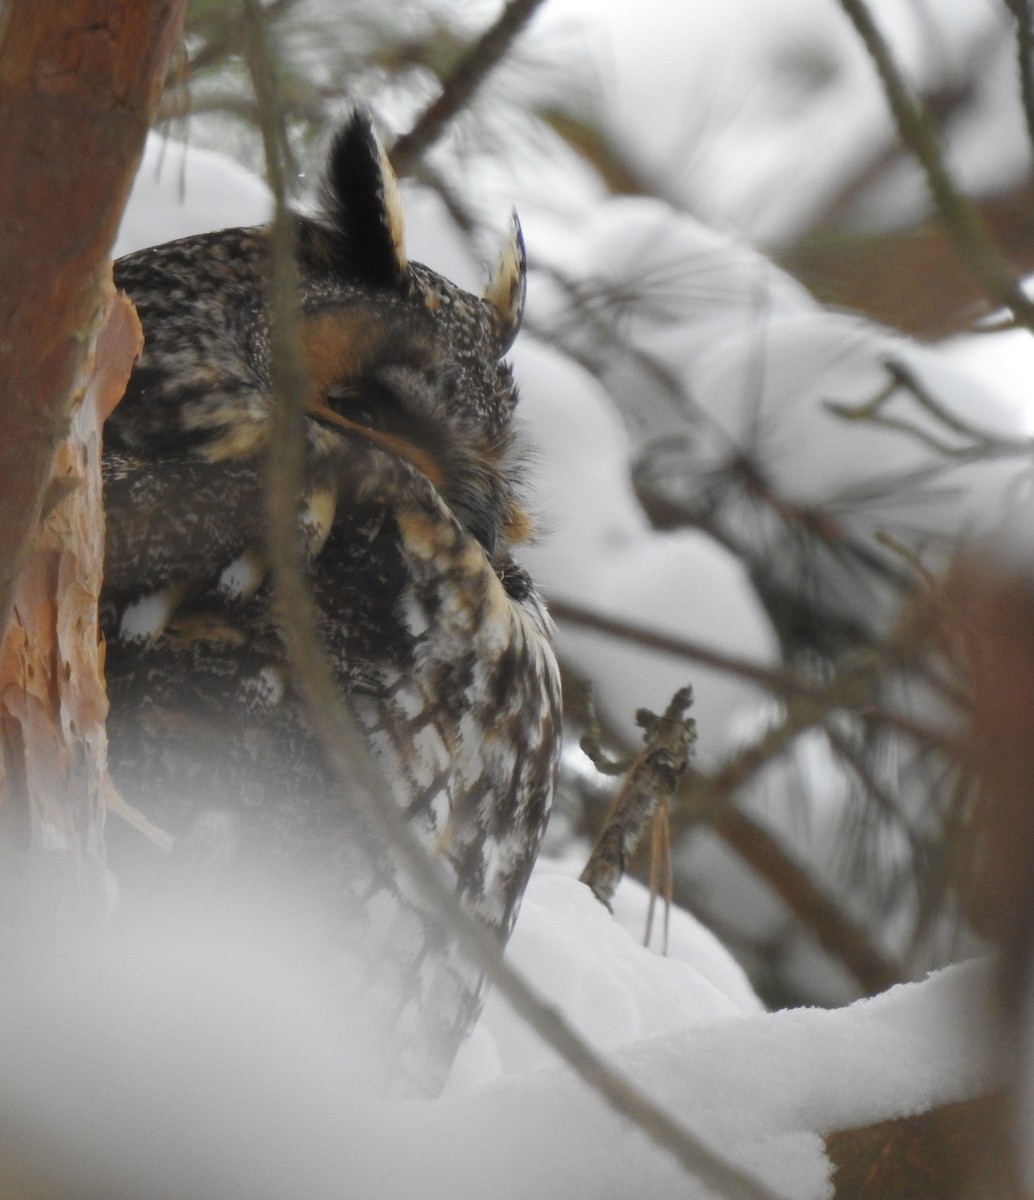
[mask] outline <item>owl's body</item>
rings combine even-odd
[[[345,993],[388,1025],[399,1073],[411,1086],[433,1092],[479,1007],[480,973],[463,960],[327,763],[296,693],[271,604],[263,551],[264,473],[271,413],[266,229],[202,235],[129,256],[116,265],[116,280],[135,300],[146,337],[143,356],[105,434],[107,549],[105,596],[111,770],[124,799],[174,839],[170,855],[151,848],[133,829],[112,830],[113,864],[130,880],[155,874],[170,881],[162,894],[260,895],[291,913],[292,933],[341,980]],[[300,343],[308,374],[306,485],[298,517],[327,654],[399,806],[462,899],[505,939],[510,930],[548,815],[559,745],[558,685],[547,620],[528,578],[509,555],[527,525],[517,498],[512,379],[501,359],[519,325],[524,279],[519,237],[483,300],[404,258],[390,180],[365,117],[355,117],[332,149],[324,218],[298,220]]]

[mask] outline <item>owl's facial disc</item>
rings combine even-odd
[[[459,520],[492,556],[500,537],[509,531],[504,442],[476,416],[476,409],[468,403],[456,404],[469,388],[486,386],[482,379],[474,384],[430,316],[387,306],[382,310],[327,309],[308,315],[302,325],[302,342],[310,383],[306,409],[311,418],[327,429],[362,438],[405,460],[431,482]]]

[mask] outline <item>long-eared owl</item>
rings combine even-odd
[[[191,901],[210,912],[230,895],[262,897],[355,1004],[385,1025],[403,1088],[434,1092],[480,1006],[481,974],[463,958],[327,765],[291,679],[265,567],[263,510],[272,403],[269,303],[270,230],[261,226],[195,236],[129,255],[115,264],[116,283],[134,299],[145,334],[144,351],[105,432],[106,571],[102,610],[108,657],[110,772],[127,805],[171,838],[172,850],[159,849],[130,824],[109,817],[109,854],[127,905],[159,878],[163,905]],[[482,298],[471,295],[405,255],[397,188],[367,115],[358,111],[332,141],[319,216],[296,216],[299,342],[306,373],[306,481],[297,521],[327,654],[401,810],[469,908],[505,940],[511,929],[549,812],[559,748],[559,695],[547,616],[510,548],[526,536],[512,372],[502,359],[519,328],[524,298],[525,256],[518,226]]]

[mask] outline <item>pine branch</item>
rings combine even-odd
[[[802,732],[824,722],[830,711],[823,706],[801,701],[789,704],[783,719],[710,776],[691,775],[683,783],[673,811],[673,823],[681,830],[703,821],[736,850],[758,876],[770,886],[831,956],[842,962],[868,994],[874,994],[907,977],[903,968],[874,946],[864,929],[784,849],[776,837],[735,806],[734,797],[756,773],[777,759]]]
[[[240,46],[242,40],[247,38],[251,16],[243,8],[227,16],[224,25],[191,55],[187,68],[189,73],[193,75],[213,65],[220,64]],[[271,0],[260,9],[259,19],[269,23],[280,19],[298,4],[300,0]]]
[[[714,818],[711,824],[715,832],[726,841],[777,894],[831,956],[842,962],[869,995],[874,995],[908,977],[903,968],[874,946],[865,929],[846,913],[841,907],[813,878],[808,871],[789,856],[775,836],[747,815],[730,805]]]
[[[544,0],[510,0],[495,23],[486,30],[461,59],[442,86],[441,92],[419,117],[411,130],[397,139],[389,156],[396,173],[402,175],[410,174],[429,149],[443,134],[450,121],[469,104],[488,76],[503,59]]]
[[[277,138],[278,123],[273,66],[264,40],[257,0],[244,0],[250,24],[248,61],[262,114],[262,131],[276,207],[273,248],[275,433],[271,440],[278,452],[269,457],[269,527],[267,538],[283,635],[296,682],[313,729],[343,786],[347,781],[351,801],[362,805],[378,830],[398,855],[417,887],[444,918],[461,948],[485,973],[513,1007],[566,1062],[619,1113],[628,1118],[689,1171],[732,1200],[780,1200],[771,1189],[700,1141],[599,1056],[504,960],[502,947],[487,926],[470,913],[445,883],[435,865],[397,810],[387,785],[339,690],[318,635],[315,605],[302,566],[296,526],[296,506],[303,441],[299,358],[294,305],[296,268],[284,176],[284,151]]]
[[[1028,138],[1032,154],[1034,154],[1034,8],[1029,0],[1004,0],[1006,6],[1014,16],[1017,24],[1016,39],[1017,61],[1022,103]]]
[[[1029,459],[1034,449],[1034,437],[1005,437],[980,429],[951,411],[930,392],[911,368],[904,363],[888,359],[883,365],[889,376],[888,383],[870,399],[856,404],[825,400],[822,405],[830,412],[845,421],[862,421],[905,434],[943,457],[967,461],[1009,458]],[[913,399],[918,407],[932,418],[949,434],[954,434],[965,441],[956,444],[934,435],[917,422],[907,418],[887,415],[884,410],[900,390]]]
[[[691,639],[671,636],[587,609],[579,605],[550,598],[549,605],[553,617],[561,624],[567,623],[735,675],[774,695],[811,702],[828,710],[842,708],[854,711],[867,722],[892,728],[925,746],[953,756],[959,752],[956,740],[941,730],[925,724],[903,713],[877,705],[873,681],[885,677],[890,669],[900,665],[878,647],[872,647],[870,659],[844,671],[828,683],[817,683],[789,670],[766,666],[722,652]]]
[[[932,199],[959,253],[994,302],[1011,309],[1017,322],[1034,332],[1034,303],[1026,295],[993,244],[974,208],[957,188],[946,165],[929,112],[910,92],[888,45],[874,21],[865,0],[840,0],[841,6],[858,33],[877,71],[890,109],[902,139],[924,172]]]

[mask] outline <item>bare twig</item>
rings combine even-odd
[[[418,162],[443,133],[449,121],[469,103],[488,75],[503,59],[516,39],[544,0],[510,0],[495,23],[487,29],[466,53],[443,84],[441,92],[422,113],[410,131],[397,139],[390,153],[391,164],[399,175],[411,173]]]
[[[876,68],[899,133],[925,174],[932,199],[959,253],[994,302],[1011,309],[1018,322],[1034,332],[1034,303],[1026,295],[995,247],[973,207],[957,188],[947,168],[929,112],[910,92],[886,41],[874,21],[865,0],[840,0],[841,6],[860,36]]]
[[[841,961],[868,994],[874,995],[907,978],[905,970],[873,944],[864,928],[846,913],[836,901],[816,883],[808,871],[789,856],[776,837],[747,815],[731,805],[713,819],[712,827],[778,895],[831,956]]]
[[[903,363],[888,360],[884,365],[890,377],[888,384],[870,399],[855,405],[827,400],[823,406],[837,416],[847,421],[863,421],[904,433],[947,458],[968,460],[1016,457],[1029,458],[1034,450],[1034,439],[1027,437],[1004,437],[977,428],[952,412],[932,394],[910,368]],[[919,407],[948,431],[967,440],[962,444],[954,444],[935,436],[908,418],[889,416],[883,411],[898,391],[903,391],[913,399]]]
[[[847,671],[829,683],[818,684],[791,671],[763,665],[722,652],[691,639],[670,636],[554,598],[550,600],[550,610],[557,622],[571,624],[733,674],[753,683],[766,692],[787,698],[798,697],[829,709],[838,708],[852,709],[868,722],[881,723],[923,744],[951,755],[959,753],[956,740],[941,730],[927,725],[893,709],[881,708],[876,704],[872,681],[877,672],[876,664]],[[880,673],[884,676],[890,663],[883,661]]]
[[[248,37],[248,20],[243,11],[231,9],[225,16],[225,22],[219,32],[210,38],[191,55],[188,64],[189,73],[194,74],[210,66],[221,62],[238,48],[243,38]],[[299,0],[271,0],[261,7],[260,19],[267,22],[279,19],[298,4]]]
[[[618,1112],[628,1118],[693,1174],[733,1200],[779,1200],[775,1192],[706,1145],[655,1104],[594,1051],[553,1008],[545,1004],[522,978],[505,963],[501,945],[488,927],[470,913],[446,885],[434,863],[404,821],[338,687],[319,639],[315,604],[306,583],[297,533],[297,508],[303,440],[301,408],[301,365],[294,331],[297,268],[293,256],[293,227],[286,203],[284,152],[277,139],[275,79],[255,0],[244,0],[249,19],[249,64],[263,117],[262,130],[276,206],[273,243],[273,358],[277,429],[272,440],[278,451],[269,460],[268,548],[280,610],[281,628],[297,685],[307,705],[309,720],[342,784],[348,786],[350,802],[362,805],[381,835],[389,842],[420,890],[442,915],[462,949],[481,968],[514,1008],[565,1061]]]
[[[1005,0],[1006,6],[1014,16],[1017,24],[1016,44],[1021,96],[1029,143],[1034,154],[1034,8],[1029,0]]]
[[[637,722],[644,731],[645,748],[637,754],[620,789],[580,878],[609,910],[614,892],[624,873],[627,860],[635,851],[644,832],[658,810],[674,796],[687,769],[695,737],[695,723],[684,716],[692,700],[691,689],[685,688],[676,693],[664,714],[660,717],[644,709],[637,712]]]
[[[806,730],[823,724],[830,715],[830,709],[822,703],[796,698],[788,701],[781,720],[771,725],[757,740],[746,745],[710,775],[688,776],[680,790],[680,799],[694,814],[709,819],[727,808],[735,794],[743,789],[756,774],[778,758]]]

